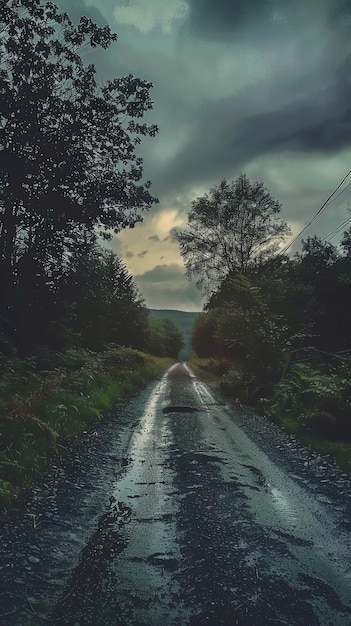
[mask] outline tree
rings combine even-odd
[[[132,227],[142,219],[141,212],[157,201],[149,193],[150,182],[142,183],[142,159],[137,156],[136,149],[143,135],[155,136],[158,128],[154,125],[148,126],[138,121],[152,106],[149,92],[152,84],[129,75],[98,85],[94,65],[83,65],[82,50],[99,47],[105,49],[118,38],[108,27],[100,28],[86,17],[81,17],[78,27],[51,2],[43,3],[39,0],[9,0],[2,4],[0,22],[0,93],[2,102],[0,116],[1,169],[0,180],[0,250],[2,291],[6,296],[0,316],[11,318],[18,265],[22,259],[31,258],[41,265],[49,277],[65,264],[69,250],[90,231],[107,238],[124,227]]]
[[[66,286],[62,291],[62,298],[71,305],[73,313],[73,329],[80,338],[82,346],[95,350],[100,350],[109,342],[141,349],[144,344],[148,328],[147,321],[148,313],[143,300],[131,276],[122,262],[113,251],[108,251],[101,248],[96,244],[88,244],[85,248],[77,249],[73,254],[70,260],[70,266],[65,280]]]
[[[163,326],[165,337],[166,355],[174,358],[178,358],[178,354],[184,345],[183,340],[183,336],[181,330],[171,320],[165,319],[163,322]]]
[[[346,259],[350,260],[351,258],[351,227],[348,231],[344,231],[343,236],[341,242],[341,247]]]
[[[241,275],[233,279],[228,279],[230,283],[230,298],[224,302],[218,310],[217,337],[221,346],[230,348],[231,354],[245,369],[259,378],[267,379],[278,372],[286,353],[304,344],[305,336],[309,333],[310,327],[306,309],[299,308],[298,304],[307,303],[310,296],[309,290],[299,286],[295,287],[288,279],[274,275],[262,277],[260,283]]]
[[[165,319],[149,319],[149,328],[145,346],[146,350],[157,356],[168,356],[174,358],[178,358],[178,355],[183,346],[183,336],[180,330],[171,320]]]
[[[216,310],[212,310],[198,315],[194,323],[191,338],[191,347],[196,355],[202,358],[207,358],[213,356],[217,356],[219,352],[218,342],[215,337],[217,328],[216,319]]]
[[[313,315],[313,339],[311,343],[317,348],[333,352],[347,347],[350,343],[351,327],[349,311],[351,302],[351,271],[348,250],[349,234],[345,232],[341,244],[341,249],[346,253],[343,257],[336,247],[329,243],[323,241],[317,236],[309,237],[302,242],[302,252],[295,255],[295,266],[293,274],[295,282],[308,286],[312,289]]]
[[[305,276],[311,283],[315,283],[323,279],[325,273],[328,272],[328,268],[335,264],[339,257],[337,248],[328,242],[324,242],[319,236],[314,236],[302,241],[302,252],[295,255],[296,258],[300,260],[302,270]]]
[[[176,238],[180,246],[180,252],[184,259],[188,277],[194,276],[199,287],[208,293],[216,289],[229,274],[245,273],[249,268],[256,267],[272,257],[279,248],[279,244],[290,231],[286,223],[279,218],[281,206],[270,194],[261,182],[250,183],[246,175],[241,174],[234,182],[227,182],[225,178],[218,184],[211,188],[209,193],[193,201],[188,216],[188,229],[177,233]]]

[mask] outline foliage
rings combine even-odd
[[[132,277],[124,265],[114,252],[101,249],[95,244],[76,250],[71,255],[69,266],[61,292],[63,300],[70,305],[72,313],[72,329],[79,338],[82,346],[94,350],[100,350],[108,343],[115,343],[136,348],[142,348],[146,339],[147,329],[147,310]]]
[[[312,325],[311,330],[314,337],[311,344],[320,349],[335,351],[348,347],[348,341],[351,336],[351,320],[349,312],[351,307],[351,265],[347,250],[347,240],[350,233],[344,232],[344,238],[345,246],[341,247],[342,254],[333,246],[317,237],[309,238],[302,243],[302,252],[296,256],[292,262],[291,275],[295,283],[307,286],[311,291],[311,301]]]
[[[217,382],[219,377],[220,377],[227,373],[231,367],[231,362],[226,359],[215,357],[205,358],[192,355],[191,359],[189,362],[191,368],[196,372],[205,380],[212,382]]]
[[[127,348],[111,345],[103,352],[94,352],[87,350],[72,348],[65,353],[53,355],[53,369],[44,372],[37,369],[34,359],[1,359],[2,376],[0,387],[0,511],[7,509],[23,490],[43,471],[50,456],[64,446],[68,440],[80,435],[85,431],[110,408],[113,403],[135,391],[145,382],[156,376],[170,364],[170,359],[161,359]]]
[[[210,356],[218,355],[219,350],[218,343],[215,336],[217,327],[216,311],[208,311],[210,312],[200,314],[196,319],[194,323],[191,341],[192,348],[194,353],[201,358],[212,357]]]
[[[286,416],[297,420],[306,428],[316,434],[327,436],[332,439],[343,438],[351,439],[351,422],[350,418],[351,410],[351,360],[349,359],[337,367],[332,369],[325,366],[313,366],[301,363],[294,365],[288,376],[276,385],[273,395],[269,398],[262,399],[260,404],[262,408],[276,419]]]
[[[152,354],[159,356],[165,356],[177,358],[179,353],[183,346],[183,337],[179,328],[171,321],[167,319],[150,319],[148,335],[145,344],[145,349]]]
[[[271,277],[262,277],[259,282],[248,274],[225,278],[221,287],[211,298],[207,306],[209,311],[201,315],[194,326],[192,341],[194,352],[201,357],[215,356],[230,358],[233,368],[243,373],[248,394],[247,399],[252,401],[261,390],[279,375],[284,361],[286,351],[302,344],[308,330],[308,322],[305,311],[292,305],[295,297],[299,302],[308,297],[309,292],[300,287],[294,289],[288,280],[279,276]]]
[[[47,352],[51,359],[53,350],[62,351],[71,346],[80,346],[94,350],[102,350],[107,343],[112,342],[141,349],[144,344],[148,327],[147,320],[148,314],[142,298],[131,276],[122,262],[113,251],[107,251],[93,242],[82,246],[78,246],[69,257],[66,270],[60,279],[50,288],[38,289],[37,295],[32,292],[30,282],[16,288],[17,297],[16,312],[12,319],[16,322],[16,336],[13,342],[20,355],[37,355],[45,365]]]
[[[229,371],[221,377],[220,382],[220,389],[227,395],[235,398],[242,402],[247,403],[250,397],[250,385],[252,384],[254,377],[248,378],[247,373],[233,369],[229,369]]]
[[[250,268],[240,275],[236,272],[230,273],[213,292],[206,306],[208,312],[200,317],[194,328],[192,344],[197,355],[218,359],[226,358],[230,361],[227,371],[221,376],[220,385],[223,392],[246,403],[255,404],[274,419],[315,442],[323,437],[333,442],[351,439],[350,404],[351,362],[332,357],[337,352],[350,350],[351,326],[351,294],[350,232],[345,232],[339,249],[316,237],[310,237],[302,243],[302,251],[291,259],[282,257],[263,263],[261,267]],[[288,375],[279,382],[289,355],[301,349],[308,360],[308,349],[312,348],[311,359],[308,364],[294,365]],[[316,347],[325,355],[325,362],[316,360]]]
[[[270,194],[261,182],[250,183],[246,175],[242,174],[234,181],[228,182],[224,179],[218,184],[211,188],[209,193],[193,201],[188,216],[188,229],[177,233],[176,238],[180,246],[180,252],[184,259],[188,276],[195,276],[198,286],[206,292],[213,292],[229,274],[245,273],[250,268],[258,266],[275,254],[281,241],[290,231],[286,223],[279,218],[281,206]]]
[[[150,319],[168,319],[176,325],[180,330],[182,334],[184,344],[178,356],[178,359],[183,361],[190,358],[191,348],[191,337],[194,323],[200,313],[165,309],[166,310],[149,309],[149,315]]]
[[[83,64],[83,52],[96,47],[107,49],[118,37],[108,27],[100,28],[86,17],[82,17],[77,27],[52,2],[9,0],[1,10],[0,25],[0,50],[2,61],[0,70],[2,167],[0,177],[0,234],[1,280],[3,295],[0,311],[1,333],[4,346],[19,341],[16,334],[23,317],[23,306],[27,309],[31,319],[47,317],[60,324],[70,314],[58,299],[57,286],[65,271],[69,255],[78,244],[95,237],[97,233],[106,238],[125,227],[131,227],[141,220],[141,213],[156,201],[149,193],[150,183],[141,184],[142,160],[135,151],[143,136],[155,136],[158,127],[141,123],[140,119],[152,106],[149,92],[152,84],[130,75],[100,85],[97,81],[94,66]]]

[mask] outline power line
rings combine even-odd
[[[335,195],[345,181],[351,174],[351,170],[350,169],[335,189],[328,197],[318,210],[315,213],[309,221],[301,230],[297,235],[295,235],[291,241],[271,259],[269,261],[266,267],[259,275],[256,279],[261,279],[269,270],[269,265],[274,261],[285,254],[288,250],[315,220],[315,219],[321,215],[329,203],[330,204],[335,200],[350,186],[351,186],[351,182],[341,191],[335,197]],[[334,236],[335,229],[325,237]],[[338,225],[337,229],[342,227],[342,225]],[[351,218],[350,218],[344,222],[347,223]]]
[[[351,183],[349,183],[332,201],[331,199],[341,187],[345,181],[351,174],[351,169],[344,177],[336,188],[328,197],[319,209],[315,213],[309,221],[301,230],[298,234],[294,236],[292,240],[279,252],[277,256],[284,255],[287,251],[305,231],[325,210],[327,205],[334,201],[337,197],[343,193]]]
[[[333,202],[341,195],[347,190],[347,188],[351,186],[351,182],[347,184],[345,188],[338,193],[329,203],[330,205]]]
[[[331,239],[350,222],[351,222],[351,217],[349,217],[337,226],[335,228],[322,238],[322,241],[326,241]]]

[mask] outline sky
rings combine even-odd
[[[92,51],[88,61],[95,64],[98,76],[104,81],[131,73],[154,84],[150,95],[155,105],[144,121],[157,124],[160,129],[156,137],[143,139],[139,154],[144,158],[144,179],[152,182],[151,193],[160,200],[144,217],[143,222],[114,236],[110,245],[124,262],[140,290],[149,308],[200,311],[204,302],[196,287],[185,276],[184,266],[174,234],[175,229],[185,227],[191,202],[223,179],[234,180],[244,172],[252,182],[261,181],[282,206],[281,217],[287,221],[294,234],[298,233],[351,168],[351,0],[55,0],[73,19],[85,14],[100,25],[108,24],[119,38],[107,51]],[[351,190],[346,190],[303,235],[324,237],[348,217],[351,204]]]

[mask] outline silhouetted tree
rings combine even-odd
[[[216,319],[216,310],[205,313],[202,313],[195,319],[192,332],[191,341],[192,349],[197,356],[204,358],[219,355],[219,345],[215,336],[217,328]]]
[[[177,358],[179,353],[183,346],[183,336],[179,328],[171,321],[167,319],[163,320],[157,319],[149,319],[149,328],[147,338],[145,344],[145,349],[152,354],[159,356],[167,356]]]
[[[70,267],[66,279],[66,287],[62,298],[70,303],[74,314],[73,330],[78,335],[83,346],[95,350],[100,350],[109,342],[141,349],[145,341],[148,327],[147,323],[148,313],[141,296],[131,276],[124,265],[114,252],[105,250],[94,244],[73,253],[70,262]]]
[[[2,300],[0,315],[6,327],[13,325],[16,286],[20,280],[20,265],[33,258],[33,269],[41,265],[50,283],[64,268],[68,250],[84,238],[86,232],[95,232],[106,238],[125,227],[131,227],[141,219],[141,211],[148,208],[156,201],[149,193],[150,182],[142,183],[142,159],[138,157],[135,150],[143,135],[155,136],[158,127],[144,124],[139,121],[152,104],[149,93],[152,84],[129,75],[98,85],[94,67],[83,63],[82,50],[91,47],[106,48],[118,38],[108,27],[101,28],[84,16],[77,26],[51,2],[44,3],[39,0],[10,0],[1,4],[0,21],[0,87],[1,103],[0,244]],[[30,277],[27,270],[27,281],[37,288],[35,274]]]
[[[193,201],[188,217],[188,229],[177,233],[176,238],[180,246],[180,252],[184,259],[188,277],[194,276],[199,287],[208,293],[214,291],[229,274],[244,273],[249,269],[261,264],[275,254],[281,241],[290,231],[287,225],[279,216],[282,207],[270,194],[261,182],[250,183],[246,175],[242,174],[232,183],[224,180],[210,189],[209,193]]]

